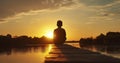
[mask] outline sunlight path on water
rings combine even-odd
[[[39,46],[34,47],[30,47],[16,48],[12,48],[11,51],[6,50],[2,50],[5,52],[2,53],[1,51],[0,56],[0,63],[44,63],[45,57],[49,52],[51,50],[52,46],[51,44],[42,44]]]
[[[74,47],[80,48],[79,43],[65,43]]]

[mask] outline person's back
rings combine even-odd
[[[59,20],[57,23],[58,28],[54,30],[54,43],[57,44],[63,44],[65,42],[66,38],[66,33],[64,29],[62,27],[61,29],[62,23],[63,22]]]

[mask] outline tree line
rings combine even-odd
[[[86,38],[81,38],[79,42],[81,46],[92,45],[120,45],[120,32],[107,32],[106,35],[102,34],[102,33],[96,37],[94,38],[90,37]]]
[[[10,34],[6,34],[8,35],[3,36],[5,35],[0,35],[0,47],[5,47],[9,46],[7,47],[11,46],[15,47],[13,46],[24,46],[32,44],[39,44],[52,43],[52,39],[46,38],[48,37],[43,36],[39,38],[40,37],[34,37],[34,38],[26,36],[27,35],[24,35],[16,37],[12,37],[12,35]]]

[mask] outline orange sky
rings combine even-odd
[[[0,15],[0,34],[4,35],[9,34],[7,33],[14,35],[12,36],[19,35],[26,35],[34,37],[35,36],[40,37],[44,35],[50,31],[50,32],[54,30],[57,26],[56,25],[57,20],[59,20],[59,19],[63,21],[63,28],[66,30],[67,34],[67,40],[78,40],[82,37],[94,37],[100,34],[100,33],[104,33],[104,34],[109,31],[115,31],[120,32],[120,12],[119,14],[120,8],[119,10],[120,5],[120,1],[116,0],[89,0],[91,1],[83,0],[44,0],[35,0],[23,1],[22,0],[18,1],[11,1],[7,0],[5,1],[1,1],[0,4],[1,5],[0,10],[1,8]],[[19,1],[19,5],[18,3]]]

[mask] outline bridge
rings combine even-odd
[[[105,55],[98,52],[94,52],[87,50],[82,49],[77,47],[74,47],[70,45],[66,44],[62,45],[52,45],[52,48],[49,53],[45,58],[45,63],[120,63],[120,59],[110,56]]]

